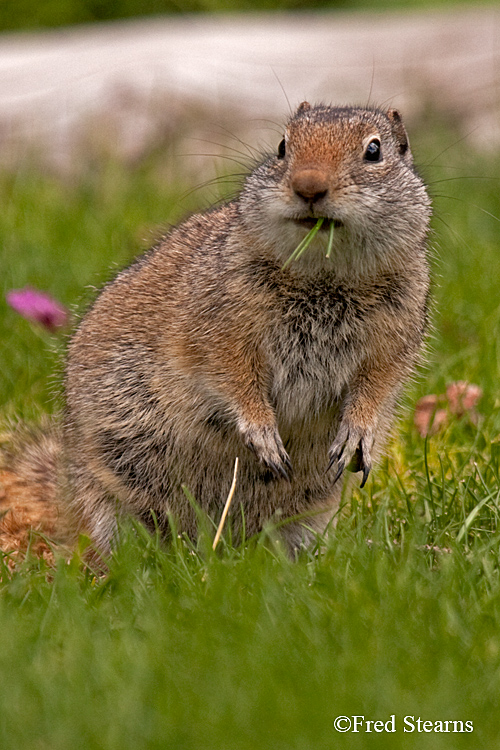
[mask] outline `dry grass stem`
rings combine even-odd
[[[238,462],[239,460],[237,456],[235,460],[233,479],[232,483],[224,508],[223,512],[216,534],[213,544],[213,550],[215,550],[221,536],[225,522],[234,494],[236,486],[237,477],[238,469]]]

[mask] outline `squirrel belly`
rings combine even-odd
[[[153,510],[157,524],[168,534],[170,513],[175,517],[178,530],[196,536],[197,519],[182,487],[187,487],[203,510],[218,521],[231,483],[236,456],[240,463],[232,515],[236,537],[244,515],[245,535],[252,535],[273,519],[287,520],[279,529],[292,549],[327,527],[338,508],[346,467],[363,472],[363,484],[391,429],[399,396],[419,357],[426,326],[429,279],[426,246],[431,207],[424,185],[414,170],[406,132],[398,112],[302,104],[287,124],[283,142],[250,173],[237,199],[187,220],[105,286],[71,338],[67,354],[60,493],[79,529],[88,533],[102,551],[111,549],[118,516],[130,514],[148,524]],[[319,218],[323,223],[302,257],[286,262]]]

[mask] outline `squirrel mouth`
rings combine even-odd
[[[311,229],[316,226],[317,223],[320,218],[324,219],[321,226],[319,230],[321,232],[328,232],[332,223],[335,229],[343,226],[342,222],[336,219],[329,219],[325,217],[306,217],[308,218],[294,219],[294,222],[299,225],[310,230]]]

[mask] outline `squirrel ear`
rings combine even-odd
[[[305,101],[299,105],[297,112],[299,113],[310,110],[311,108],[311,106],[309,102]]]
[[[409,148],[409,141],[406,130],[402,121],[401,115],[397,109],[391,109],[387,111],[387,116],[390,122],[393,135],[398,145],[399,151],[402,156],[408,156],[411,160],[411,156]]]

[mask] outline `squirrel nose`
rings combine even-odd
[[[307,203],[312,204],[318,201],[326,196],[328,192],[328,187],[326,175],[321,171],[316,169],[308,168],[296,172],[292,179],[292,187],[296,195]]]

